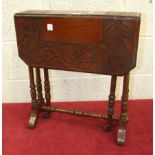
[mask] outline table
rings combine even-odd
[[[14,16],[17,41],[19,57],[28,65],[30,85],[30,90],[32,101],[32,106],[31,115],[28,124],[28,128],[34,128],[38,120],[40,112],[44,112],[44,117],[48,118],[52,112],[56,111],[59,112],[93,117],[106,119],[107,121],[104,127],[104,131],[109,131],[112,126],[112,121],[118,121],[119,128],[117,138],[117,144],[122,145],[125,143],[126,127],[128,120],[127,111],[128,101],[129,73],[136,65],[138,43],[140,24],[140,13],[116,12],[79,12],[40,10],[41,11],[33,10],[29,10],[24,12],[16,13]],[[83,72],[108,75],[111,75],[111,83],[107,114],[100,114],[83,111],[62,109],[52,106],[51,102],[50,85],[48,69],[50,69]],[[124,76],[121,104],[121,109],[120,116],[114,116],[115,94],[116,82],[118,76]],[[44,81],[45,97],[43,97],[42,88],[42,82],[40,74],[40,69],[42,68],[44,72]]]

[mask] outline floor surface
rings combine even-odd
[[[31,108],[31,104],[27,103],[17,104],[3,104],[3,118],[2,122],[3,146],[3,155],[152,155],[152,139],[152,120],[153,100],[133,100],[129,102],[129,108],[128,112],[129,118],[129,122],[127,128],[126,143],[124,147],[117,146],[115,142],[116,142],[118,124],[114,122],[112,130],[108,133],[104,132],[102,128],[106,121],[101,119],[84,117],[76,116],[54,112],[49,119],[45,120],[40,116],[37,126],[34,130],[29,130],[27,127],[27,123]],[[94,102],[76,102],[54,103],[53,104],[60,107],[71,109],[75,109],[84,110],[102,113],[106,113],[106,108],[107,102],[103,101],[98,101]],[[116,104],[116,114],[119,114],[119,107],[120,105],[118,101]]]

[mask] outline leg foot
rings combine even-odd
[[[113,123],[109,122],[105,124],[103,128],[104,131],[107,132],[111,130],[112,124]]]
[[[32,110],[31,114],[29,119],[28,126],[29,129],[33,129],[36,125],[38,120],[38,112],[37,114],[36,110]]]
[[[125,143],[126,130],[124,129],[119,129],[118,131],[117,144],[121,146],[123,146]]]
[[[43,114],[43,118],[46,119],[47,119],[51,116],[51,112],[44,112]]]

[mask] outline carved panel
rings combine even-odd
[[[19,55],[22,59],[23,60],[29,65],[30,65],[32,57],[32,54],[33,52],[38,50],[38,41],[40,34],[39,36],[40,28],[40,24],[39,24],[37,19],[31,18],[25,18],[27,19],[20,17],[16,17],[15,20],[15,24],[17,40]]]
[[[109,19],[103,20],[103,30],[104,42],[104,46],[108,52],[109,56],[108,59],[107,68],[111,70],[109,71],[112,72],[117,75],[120,71],[124,73],[135,67],[136,63],[137,48],[138,44],[139,24],[140,21],[136,19],[130,19],[116,18],[115,21],[112,17],[112,19]]]

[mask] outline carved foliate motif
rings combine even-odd
[[[123,70],[121,71],[128,72],[125,70],[129,69],[135,65],[136,61],[137,48],[137,44],[138,38],[137,39],[138,34],[138,30],[139,26],[138,21],[133,21],[128,19],[124,20],[120,18],[118,18],[114,20],[112,19],[107,19],[107,20],[103,22],[103,30],[104,42],[104,46],[107,50],[109,54],[108,61],[108,65],[112,72],[118,72],[118,70]]]

